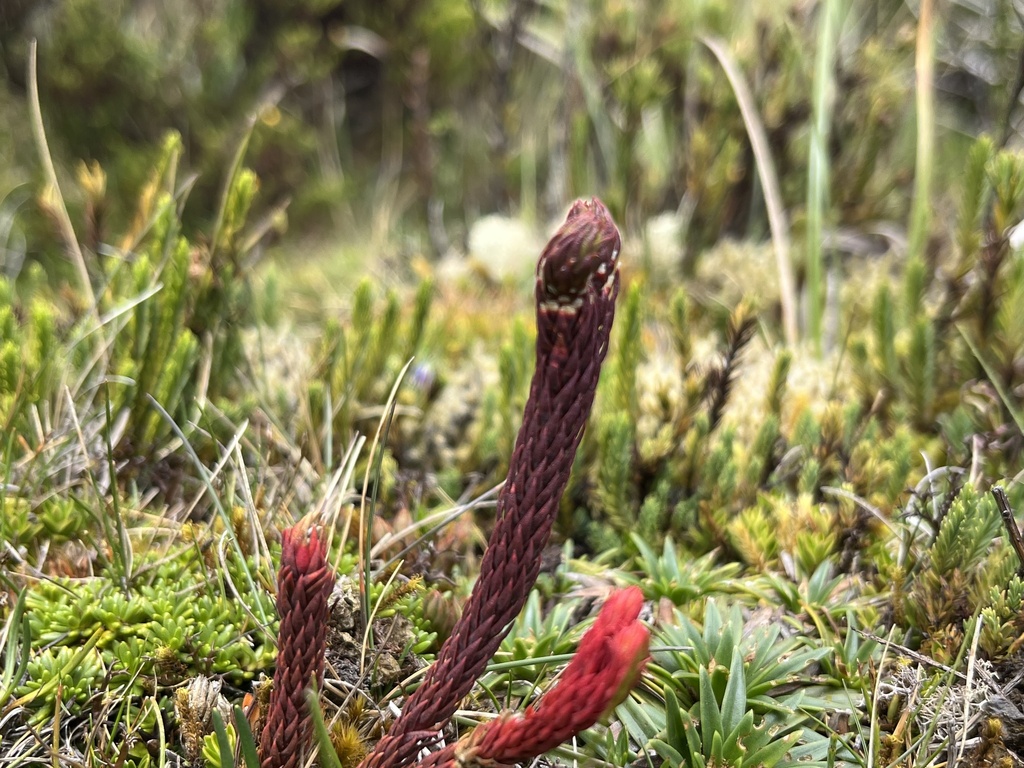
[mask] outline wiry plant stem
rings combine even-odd
[[[530,392],[505,483],[498,500],[496,524],[481,564],[479,579],[461,617],[417,691],[407,701],[402,715],[363,764],[363,768],[400,768],[414,760],[420,750],[431,743],[482,672],[524,604],[538,574],[541,558],[594,398],[603,359],[607,351],[618,287],[617,259],[621,243],[619,234],[605,206],[596,199],[575,202],[564,224],[544,249],[537,268],[537,361]]]

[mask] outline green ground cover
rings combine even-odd
[[[634,691],[609,720],[547,757],[548,764],[628,766],[1018,766],[1024,753],[1024,562],[1005,520],[1024,507],[1024,255],[1011,230],[1024,214],[1024,156],[1018,131],[1022,24],[1010,4],[846,2],[373,3],[213,1],[206,11],[77,0],[45,9],[12,2],[2,31],[4,123],[0,139],[0,765],[234,765],[223,744],[241,744],[233,706],[260,707],[275,660],[274,579],[282,529],[309,515],[332,531],[330,558],[341,578],[321,705],[330,732],[319,748],[355,767],[444,639],[470,590],[519,424],[533,366],[532,270],[547,226],[576,194],[600,194],[623,229],[623,290],[597,398],[534,594],[453,726],[461,732],[504,708],[525,708],[565,665],[599,604],[615,585],[639,584],[652,634],[651,661]],[[484,232],[482,213],[516,213]],[[228,724],[218,740],[211,711]],[[409,13],[399,29],[387,13]]]

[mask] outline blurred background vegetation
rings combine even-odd
[[[8,275],[17,270],[19,251],[35,260],[49,252],[36,196],[41,178],[26,105],[28,40],[39,39],[39,90],[50,146],[59,167],[71,174],[79,161],[100,163],[106,174],[108,229],[123,226],[166,130],[182,134],[184,166],[197,173],[185,218],[195,228],[212,221],[225,168],[251,124],[246,161],[261,179],[260,204],[266,211],[289,199],[290,237],[335,236],[372,227],[413,237],[407,248],[435,256],[465,244],[467,226],[482,214],[501,210],[546,223],[575,195],[596,193],[608,202],[618,219],[635,230],[657,213],[677,213],[684,255],[698,251],[726,235],[759,238],[768,233],[763,186],[735,90],[711,49],[718,38],[752,94],[799,252],[802,248],[813,135],[819,131],[827,166],[825,229],[834,250],[862,246],[873,237],[898,235],[908,217],[915,162],[914,62],[918,7],[898,0],[750,2],[667,0],[589,2],[573,0],[396,0],[381,2],[326,0],[117,0],[7,1],[0,13],[0,104],[6,117],[0,129],[0,204]],[[1018,139],[1018,98],[1023,82],[1019,11],[1011,0],[976,3],[952,0],[938,3],[934,47],[936,189],[960,174],[969,138],[986,131],[1001,144]],[[825,67],[824,123],[815,124],[815,67]]]
[[[173,689],[212,669],[237,701],[273,663],[272,556],[276,531],[313,510],[339,531],[364,525],[379,595],[393,568],[430,590],[401,607],[416,629],[406,648],[429,657],[460,608],[489,526],[487,507],[506,469],[534,365],[529,277],[547,228],[577,195],[606,200],[624,232],[623,293],[597,400],[556,525],[560,549],[503,651],[522,664],[571,647],[565,598],[598,581],[636,581],[656,607],[662,647],[640,690],[618,713],[627,730],[592,732],[586,753],[625,766],[655,750],[673,766],[703,764],[682,734],[698,713],[704,676],[720,695],[728,668],[751,675],[749,728],[762,732],[808,692],[813,705],[786,721],[792,764],[931,765],[951,741],[921,684],[954,691],[953,672],[977,656],[1016,675],[1024,645],[1024,578],[988,489],[1005,482],[1010,516],[1024,504],[1024,254],[1014,228],[1024,215],[1024,23],[1015,0],[646,0],[0,0],[0,539],[4,542],[0,704],[25,710],[0,722],[0,737],[35,755],[51,740],[27,727],[46,722],[71,744],[86,731],[96,762],[150,766],[156,710],[174,723]],[[963,717],[976,765],[1006,765],[1006,749],[1024,755],[1024,721],[994,696],[1006,731]],[[367,696],[380,704],[402,694],[398,664]],[[361,749],[380,734],[382,719],[350,713]],[[886,664],[881,635],[929,662]],[[337,547],[340,572],[354,574],[356,531]],[[79,707],[60,719],[54,683],[76,668],[64,689]],[[758,652],[711,646],[723,625]],[[113,635],[104,629],[122,609],[122,591],[138,612]],[[222,583],[246,584],[201,602],[180,599]],[[774,629],[765,636],[744,628],[767,606]],[[729,765],[761,765],[735,738]],[[174,732],[168,742],[189,752],[203,747]],[[751,658],[781,662],[763,677]],[[843,710],[850,732],[823,716]]]

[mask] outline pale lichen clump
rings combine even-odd
[[[313,363],[311,351],[313,347],[312,334],[292,324],[283,324],[279,326],[262,326],[258,328],[248,328],[242,331],[241,340],[249,369],[256,377],[255,386],[281,408],[281,413],[289,413],[296,417],[301,414],[300,399],[306,388]]]
[[[971,718],[978,713],[991,709],[990,701],[998,709],[1001,695],[993,691],[991,684],[995,679],[991,663],[987,659],[977,658],[974,662],[973,675],[970,680],[960,677],[945,685],[936,685],[932,670],[919,663],[915,664],[902,658],[881,673],[878,683],[877,707],[895,712],[909,711],[916,733],[930,733],[931,737],[923,748],[936,754],[948,744],[972,750],[982,740],[980,735],[964,735],[965,726],[972,732]]]
[[[685,220],[676,210],[657,214],[646,221],[644,228],[644,260],[650,275],[656,279],[678,280],[683,267],[684,254]]]
[[[676,447],[675,425],[683,418],[686,406],[685,383],[680,373],[678,359],[666,350],[658,350],[642,362],[636,376],[638,415],[636,423],[636,441],[639,457],[646,462],[658,461],[671,454]]]
[[[637,444],[641,458],[651,460],[668,455],[676,447],[672,426],[685,416],[684,410],[694,393],[690,390],[703,385],[703,373],[719,361],[721,353],[717,340],[709,336],[692,339],[691,365],[686,375],[682,372],[678,355],[661,345],[647,356],[638,369],[636,378],[639,412],[637,420]],[[787,396],[783,400],[781,413],[777,414],[785,431],[790,431],[807,409],[818,419],[831,402],[848,400],[855,395],[848,368],[838,351],[819,358],[805,345],[794,351],[786,383]],[[739,373],[732,381],[730,395],[725,406],[720,428],[735,431],[737,446],[751,442],[765,417],[778,350],[768,346],[762,337],[756,335],[743,350],[739,362]]]
[[[531,274],[538,252],[543,244],[536,231],[522,220],[498,215],[489,215],[478,219],[470,229],[468,237],[469,259],[480,273],[497,283],[524,280]]]
[[[780,294],[778,270],[772,244],[768,242],[757,243],[733,240],[725,240],[700,255],[696,263],[695,274],[697,286],[727,306],[732,306],[749,296],[756,296],[762,306],[774,306],[779,302]]]
[[[193,765],[202,758],[205,737],[213,731],[212,714],[217,711],[223,723],[230,723],[231,706],[221,692],[222,681],[198,675],[186,685],[177,689],[174,700],[174,709],[181,731],[186,757]]]
[[[849,401],[854,395],[850,372],[841,354],[836,350],[819,357],[805,344],[792,351],[792,360],[786,383],[787,396],[782,403],[782,411],[779,415],[784,431],[789,431],[808,408],[819,419],[832,401]],[[723,426],[734,427],[740,440],[751,437],[767,415],[765,410],[768,391],[778,351],[768,348],[762,337],[756,335],[744,352],[741,362],[741,375],[736,378],[723,418]]]

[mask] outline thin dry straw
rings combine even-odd
[[[821,30],[815,64],[813,92],[813,115],[811,127],[807,195],[807,330],[816,352],[820,355],[822,351],[822,330],[825,307],[822,249],[823,219],[829,203],[828,194],[830,168],[827,144],[831,115],[835,97],[835,84],[833,74],[835,55],[842,19],[847,11],[847,3],[842,0],[828,0],[822,9]]]

